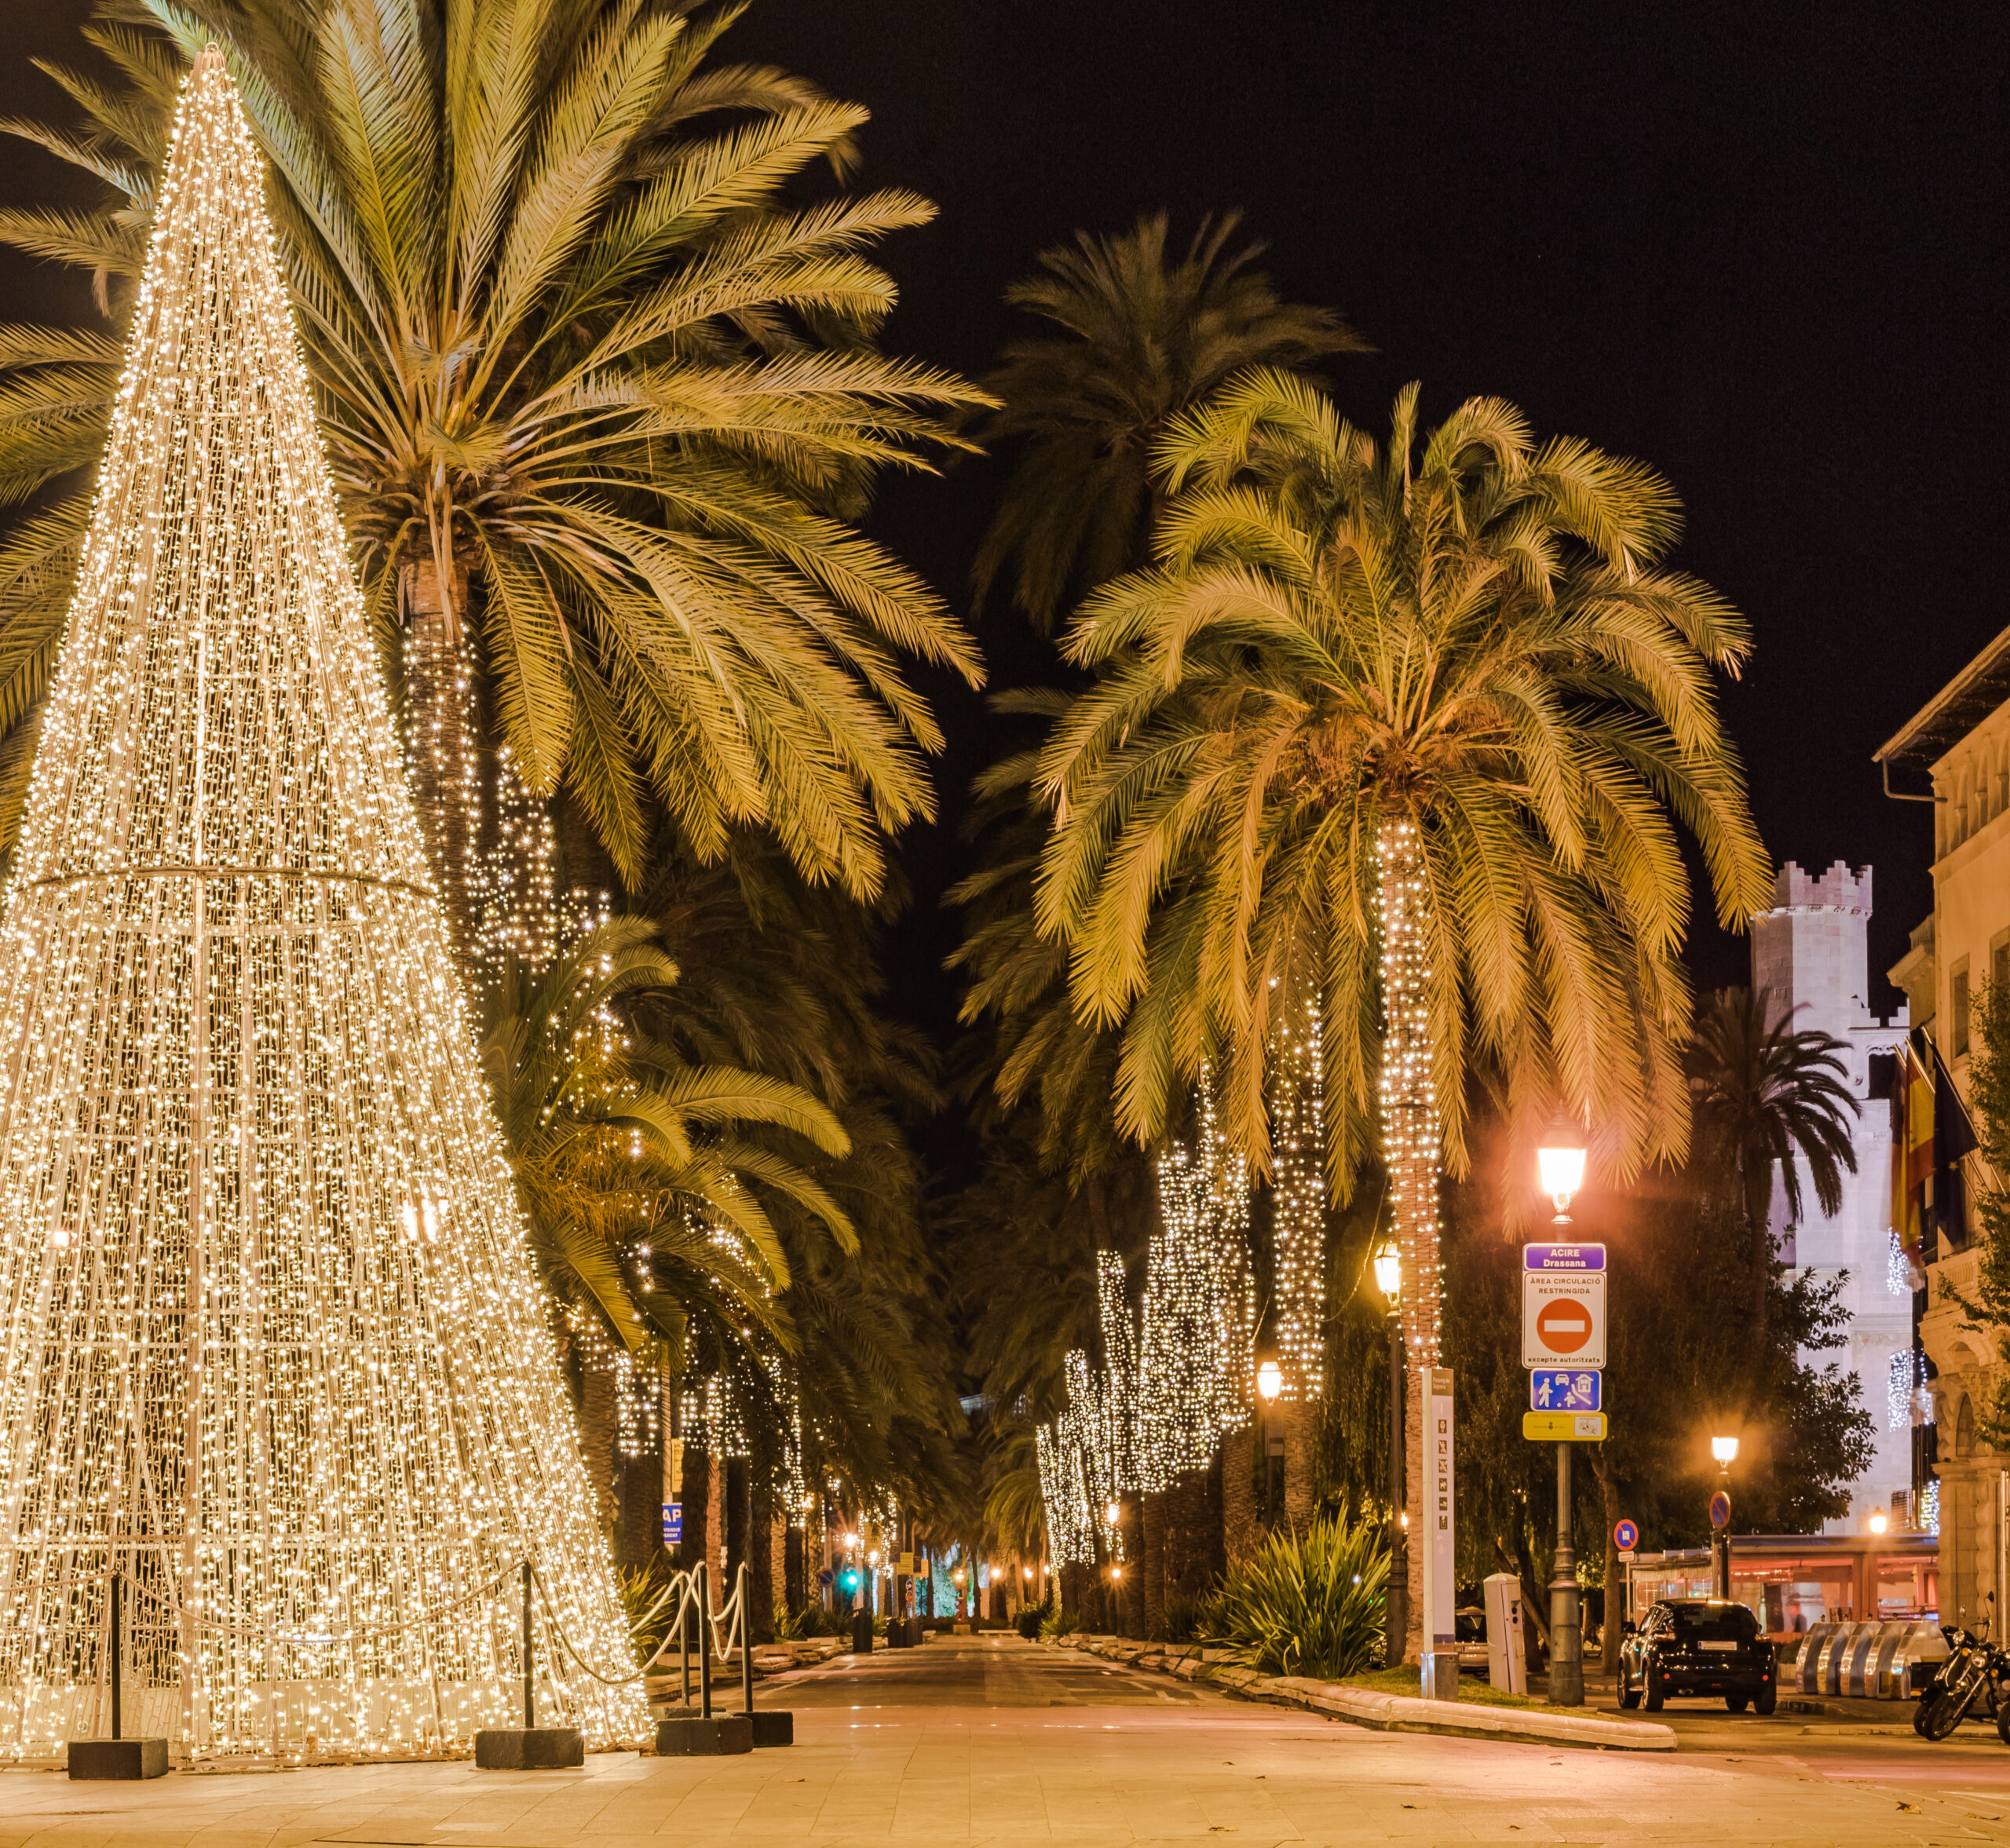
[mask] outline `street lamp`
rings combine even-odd
[[[1556,1207],[1555,1223],[1567,1224],[1570,1201],[1582,1187],[1587,1154],[1581,1134],[1566,1119],[1559,1119],[1545,1134],[1537,1149],[1537,1163],[1541,1190],[1550,1196]]]
[[[1394,1241],[1385,1241],[1374,1253],[1372,1262],[1376,1284],[1388,1307],[1391,1415],[1388,1483],[1390,1562],[1385,1587],[1385,1667],[1396,1667],[1407,1653],[1409,1569],[1405,1515],[1405,1382],[1404,1346],[1399,1309],[1402,1272],[1401,1253]]]
[[[1113,1499],[1108,1503],[1105,1511],[1106,1524],[1113,1529],[1117,1526],[1120,1519],[1121,1510],[1120,1503]]]
[[[1567,1707],[1581,1706],[1584,1701],[1581,1592],[1577,1580],[1573,1534],[1572,1444],[1566,1440],[1557,1444],[1557,1542],[1550,1591],[1551,1640],[1550,1698],[1554,1704]],[[1584,1137],[1573,1123],[1560,1117],[1543,1138],[1537,1151],[1540,1185],[1556,1205],[1555,1225],[1569,1225],[1568,1206],[1583,1184],[1586,1157]]]
[[[1870,1530],[1873,1535],[1883,1535],[1887,1529],[1888,1517],[1885,1511],[1880,1509],[1873,1511],[1869,1517],[1868,1524]]]
[[[1256,1379],[1257,1390],[1266,1402],[1274,1401],[1279,1396],[1284,1382],[1281,1368],[1276,1360],[1266,1359],[1259,1367]]]
[[[1719,1493],[1723,1497],[1725,1519],[1721,1527],[1713,1523],[1712,1544],[1716,1597],[1727,1600],[1731,1597],[1729,1539],[1730,1497],[1729,1469],[1739,1450],[1739,1440],[1735,1435],[1717,1435],[1712,1437],[1712,1454],[1720,1466],[1720,1485]]]

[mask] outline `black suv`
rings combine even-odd
[[[1776,1646],[1760,1634],[1756,1618],[1746,1605],[1725,1599],[1657,1601],[1638,1627],[1627,1623],[1620,1665],[1620,1705],[1657,1711],[1670,1696],[1722,1696],[1734,1713],[1753,1707],[1761,1715],[1774,1712],[1778,1696]]]

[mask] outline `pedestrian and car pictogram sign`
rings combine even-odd
[[[1617,1524],[1613,1531],[1613,1538],[1616,1548],[1621,1552],[1632,1550],[1638,1545],[1639,1532],[1636,1523],[1630,1519],[1622,1519]]]
[[[1595,1370],[1538,1368],[1529,1372],[1530,1408],[1536,1411],[1595,1412],[1602,1410],[1602,1374]]]
[[[1606,1362],[1606,1289],[1605,1251],[1603,1246],[1525,1246],[1523,1338],[1525,1368],[1597,1372]]]

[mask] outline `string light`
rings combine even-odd
[[[1181,1472],[1207,1467],[1223,1434],[1248,1423],[1253,1353],[1255,1287],[1248,1260],[1250,1187],[1248,1165],[1219,1130],[1209,1074],[1204,1072],[1197,1094],[1197,1133],[1193,1147],[1175,1143],[1157,1165],[1160,1228],[1150,1240],[1141,1346],[1138,1407],[1140,1483],[1147,1492],[1164,1490]]]
[[[189,1758],[440,1751],[521,1713],[515,1567],[534,1558],[559,1631],[603,1675],[629,1675],[634,1660],[503,1149],[492,1117],[334,500],[261,196],[261,163],[220,53],[210,49],[186,85],[0,933],[0,1046],[9,1082],[0,1119],[0,1751],[32,1758],[103,1727],[105,1582],[114,1570],[130,1580],[128,1716]],[[640,1689],[606,1687],[547,1634],[537,1649],[540,1715],[605,1742],[645,1729]]]
[[[1442,1292],[1438,1192],[1441,1143],[1430,1021],[1429,897],[1420,842],[1413,822],[1391,818],[1381,827],[1378,841],[1383,990],[1385,1028],[1380,1089],[1383,1147],[1391,1213],[1402,1255],[1404,1284],[1401,1312],[1409,1363],[1417,1368],[1438,1365]]]
[[[1325,1115],[1322,1015],[1316,997],[1307,997],[1284,1013],[1273,1035],[1266,1079],[1274,1149],[1273,1188],[1275,1325],[1284,1400],[1314,1399],[1324,1394],[1326,1311]]]

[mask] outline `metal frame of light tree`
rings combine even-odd
[[[438,1749],[521,1712],[518,1569],[536,1568],[540,1710],[605,1739],[639,1734],[648,1719],[522,1218],[486,1093],[335,504],[261,195],[261,164],[220,53],[210,49],[186,84],[0,936],[0,1678],[15,1696],[0,1750],[42,1755],[99,1722],[110,1574],[129,1582],[126,1711],[188,1755]]]

